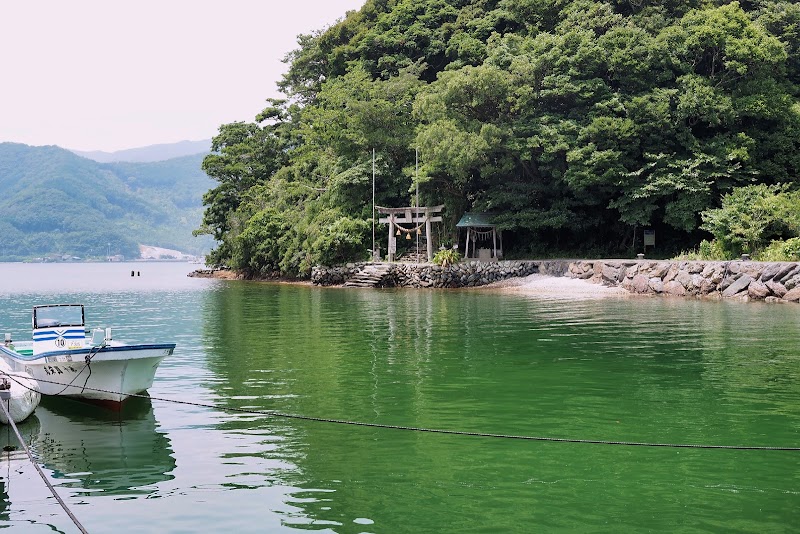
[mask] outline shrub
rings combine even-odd
[[[758,261],[800,261],[800,237],[788,239],[784,241],[778,240],[772,242],[758,257]]]
[[[433,261],[434,264],[443,266],[445,267],[458,262],[461,258],[460,254],[456,250],[450,249],[439,250],[434,256]]]
[[[760,184],[737,188],[723,197],[721,208],[703,211],[702,215],[704,223],[701,228],[711,232],[728,257],[735,257],[743,253],[749,253],[755,257],[764,249],[770,240],[797,236],[800,228],[800,192],[788,190],[788,186]]]
[[[709,241],[704,239],[701,242],[697,250],[684,251],[674,258],[675,260],[692,261],[726,260],[732,258],[728,252],[724,249],[718,240]]]

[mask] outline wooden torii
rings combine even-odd
[[[407,233],[416,232],[421,229],[424,224],[427,249],[428,262],[433,260],[433,243],[431,237],[431,222],[441,222],[442,218],[440,214],[445,205],[434,206],[391,208],[376,206],[376,210],[387,217],[380,217],[379,222],[389,224],[387,261],[392,262],[396,253],[396,241],[395,232]],[[400,225],[411,225],[406,227]]]

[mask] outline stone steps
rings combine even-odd
[[[380,286],[383,279],[391,271],[391,265],[383,263],[367,264],[364,269],[356,273],[348,280],[344,283],[344,287],[351,287],[370,288]]]

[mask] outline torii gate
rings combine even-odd
[[[428,262],[433,260],[433,245],[431,237],[431,222],[442,222],[440,214],[443,209],[444,205],[429,207],[411,207],[391,208],[376,206],[377,211],[387,217],[380,217],[379,222],[389,224],[388,238],[389,236],[387,259],[392,262],[396,253],[396,244],[395,231],[410,234],[419,231],[424,224],[427,247]],[[415,225],[409,228],[400,226],[402,224]]]

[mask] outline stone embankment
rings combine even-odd
[[[716,298],[732,298],[762,300],[773,302],[783,301],[800,302],[800,263],[775,263],[740,261],[713,262],[695,261],[650,261],[598,260],[594,261],[574,261],[568,266],[567,276],[583,279],[609,286],[620,286],[633,293]]]
[[[444,267],[428,263],[415,264],[411,263],[401,263],[383,264],[388,266],[380,280],[376,281],[374,287],[459,288],[464,287],[475,287],[515,277],[521,277],[536,273],[548,273],[547,267],[542,267],[542,261],[502,261],[498,262],[464,262]],[[342,285],[372,264],[358,263],[335,267],[315,267],[312,271],[311,282],[319,286]],[[551,274],[562,275],[569,265],[565,262],[556,267],[556,262],[550,262],[557,271]]]
[[[524,277],[534,273],[575,278],[612,287],[621,287],[633,293],[644,294],[717,298],[733,298],[774,302],[800,302],[800,263],[770,263],[739,261],[714,262],[694,261],[618,260],[532,260],[528,261],[464,262],[445,267],[424,263],[419,264],[403,263],[383,264],[382,275],[374,281],[374,287],[456,288],[481,286],[516,277]],[[343,284],[374,264],[358,263],[335,267],[315,267],[310,277],[313,284],[326,286]]]

